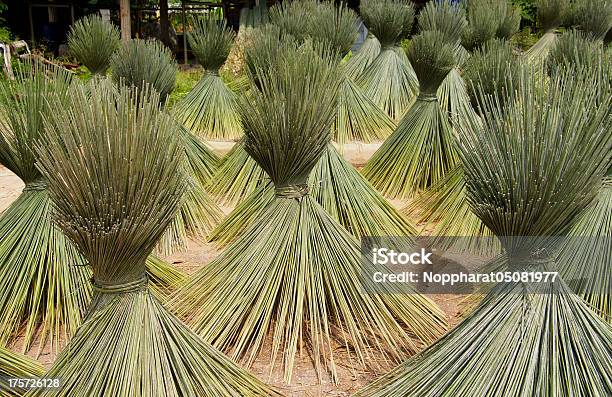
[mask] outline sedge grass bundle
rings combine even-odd
[[[361,74],[357,81],[363,87],[367,95],[394,120],[400,120],[406,111],[413,103],[419,88],[419,83],[416,75],[400,44],[402,39],[408,36],[411,30],[414,18],[414,9],[411,3],[405,0],[367,0],[361,2],[360,7],[361,16],[368,29],[378,40],[381,46],[381,51],[375,59]]]
[[[357,237],[372,235],[406,236],[414,234],[414,230],[384,198],[344,159],[330,143],[328,148],[317,164],[309,179],[313,198],[333,217]],[[223,245],[235,239],[259,214],[273,198],[273,194],[264,192],[272,189],[270,180],[263,169],[249,156],[241,141],[232,150],[224,161],[219,172],[210,187],[222,200],[233,202],[244,200],[212,234],[211,239],[219,242]],[[349,124],[354,132],[368,128],[374,131],[378,114],[382,120],[390,121],[386,115],[366,98],[361,97],[359,89],[348,78],[340,67],[338,71],[339,82],[332,136],[338,133],[338,126]],[[298,47],[298,42],[283,35],[279,27],[271,25],[253,35],[253,40],[246,52],[247,67],[254,76],[258,68],[270,67],[271,61],[282,46]],[[332,5],[318,5],[330,9],[315,11],[316,26],[328,25],[326,31],[332,31],[342,9],[335,10]],[[350,35],[344,35],[349,39],[338,39],[339,35],[329,35],[336,38],[327,43],[340,55],[349,47]],[[368,115],[360,111],[369,105],[374,108]],[[356,104],[351,111],[345,102]],[[356,96],[363,101],[357,102],[352,99]],[[318,42],[325,41],[323,37],[319,37]],[[346,90],[353,90],[348,95]]]
[[[44,374],[44,368],[39,363],[26,356],[21,355],[3,347],[0,347],[0,390],[5,397],[21,397],[26,392],[22,388],[16,387],[10,384],[10,379],[31,379],[38,378]]]
[[[56,222],[87,259],[93,270],[94,296],[85,321],[44,377],[61,379],[60,389],[39,389],[31,391],[28,396],[208,396],[268,396],[277,394],[200,339],[165,309],[149,290],[144,263],[164,230],[175,216],[189,183],[183,170],[184,152],[174,121],[160,109],[156,95],[122,88],[116,90],[107,82],[102,82],[88,92],[79,86],[71,90],[69,105],[53,113],[46,121],[49,132],[45,140],[36,146],[40,159],[38,166],[49,182],[49,192],[54,204]]]
[[[471,51],[481,46],[491,39],[496,38],[509,40],[519,29],[521,17],[521,13],[519,8],[514,6],[507,0],[469,0],[466,5],[468,24],[462,35],[462,43],[465,48]]]
[[[54,105],[62,107],[60,99],[65,99],[74,85],[67,74],[58,69],[50,69],[32,63],[30,72],[20,74],[17,81],[0,85],[0,111],[2,115],[0,131],[0,162],[24,181],[25,187],[22,193],[0,216],[0,306],[0,341],[3,345],[12,340],[21,331],[23,335],[23,351],[29,351],[37,335],[40,341],[39,352],[49,339],[52,347],[59,347],[59,339],[68,339],[75,333],[92,294],[90,284],[91,270],[74,246],[52,222],[52,206],[48,196],[46,181],[34,166],[38,158],[32,150],[32,145],[44,136],[43,118],[59,110],[48,105],[47,98],[53,95],[56,99]],[[155,292],[160,295],[175,287],[185,279],[182,273],[152,256],[147,264],[147,268],[155,282]]]
[[[229,28],[224,20],[218,20],[210,16],[192,20],[193,30],[187,33],[189,44],[196,58],[204,70],[203,76],[192,90],[175,105],[176,115],[185,126],[195,134],[211,140],[231,140],[239,138],[242,134],[242,128],[236,108],[236,95],[224,82],[219,74],[219,70],[226,61],[236,34]]]
[[[92,74],[98,74],[105,75],[110,65],[110,60],[112,56],[120,47],[120,34],[118,29],[113,25],[103,20],[100,16],[94,15],[89,15],[77,21],[72,25],[67,37],[69,52],[70,56],[74,57],[81,63],[87,67]]]
[[[564,234],[575,218],[594,198],[609,160],[612,143],[609,114],[610,98],[599,104],[594,74],[579,74],[573,69],[562,76],[555,77],[548,86],[535,75],[524,76],[518,86],[514,87],[510,107],[500,108],[497,100],[483,99],[483,119],[468,119],[461,129],[458,144],[467,183],[467,194],[473,211],[496,235],[502,237],[508,268],[513,271],[555,271],[555,236]],[[498,284],[466,319],[432,346],[356,394],[361,397],[428,396],[604,396],[612,393],[612,345],[612,326],[602,321],[561,279],[542,282],[511,282]]]
[[[401,211],[407,215],[419,214],[419,223],[425,223],[424,228],[433,228],[432,234],[436,243],[441,245],[453,242],[443,237],[458,236],[466,237],[460,241],[461,247],[456,247],[471,253],[489,255],[498,253],[501,247],[490,231],[471,210],[466,195],[466,189],[462,166],[459,164],[441,180],[419,196]],[[517,86],[521,71],[521,63],[515,55],[509,41],[493,39],[486,43],[467,60],[464,69],[464,76],[469,87],[469,98],[476,109],[476,112],[469,103],[461,116],[479,119],[478,99],[480,95],[497,97],[503,104],[510,86]]]
[[[307,45],[299,48],[284,46],[278,57],[267,69],[259,68],[252,84],[252,94],[241,101],[241,113],[245,128],[245,149],[267,173],[274,184],[274,197],[254,222],[223,254],[197,273],[191,282],[178,292],[171,306],[192,325],[193,329],[216,346],[249,365],[260,352],[266,338],[271,337],[270,371],[282,361],[286,381],[291,382],[297,352],[303,348],[309,353],[321,381],[326,371],[336,380],[335,346],[344,346],[349,349],[354,366],[362,367],[376,350],[391,362],[415,348],[411,335],[426,343],[445,328],[440,311],[427,299],[417,294],[402,295],[390,289],[384,294],[364,294],[358,282],[361,265],[359,243],[317,203],[309,192],[308,177],[329,145],[336,93],[339,83],[333,55]]]
[[[449,116],[440,106],[437,96],[437,92],[442,82],[455,65],[455,45],[446,41],[442,33],[436,31],[422,32],[412,40],[408,55],[419,78],[420,86],[420,93],[415,104],[408,111],[394,132],[374,154],[363,169],[364,176],[381,192],[388,197],[404,199],[413,196],[416,192],[425,189],[441,180],[458,162],[455,150]]]
[[[277,47],[279,36],[287,35],[295,39],[297,43],[302,43],[307,39],[317,43],[323,43],[335,49],[341,57],[347,54],[357,38],[357,32],[355,28],[357,21],[357,15],[345,5],[341,4],[336,6],[332,2],[306,1],[294,1],[285,6],[277,6],[272,22],[278,29],[279,33],[270,30],[261,32],[265,36],[256,38],[247,56],[247,65],[254,62],[248,59],[260,57],[268,58],[275,51],[256,42],[261,41]],[[342,145],[347,142],[352,141],[371,142],[385,139],[392,131],[394,127],[393,121],[387,115],[356,83],[347,73],[340,77],[341,85],[337,101],[337,109],[335,121],[333,125],[332,139]],[[338,68],[344,68],[339,63]]]
[[[393,124],[389,117],[369,99],[355,83],[345,74],[338,74],[341,84],[336,100],[336,114],[332,128],[332,136],[341,144],[350,140],[369,141],[382,139],[392,131]],[[262,185],[266,185],[269,181],[264,171],[248,155],[239,142],[227,155],[209,186],[211,193],[221,202],[227,204],[235,204],[245,199]],[[253,32],[251,41],[245,51],[245,64],[252,75],[258,67],[266,67],[282,45],[296,46],[301,45],[294,37],[283,31],[286,22],[278,25],[271,24]],[[315,18],[312,26],[326,26],[326,32],[338,30],[344,32],[354,25],[354,16],[343,8],[336,8],[330,4],[320,4],[309,2],[305,4],[316,7],[311,13],[311,18]],[[332,40],[327,41],[324,35],[313,34],[317,42],[324,42],[334,48],[341,54],[350,44],[352,36],[348,34],[331,34]],[[342,72],[342,65],[337,65],[340,73]],[[335,179],[330,175],[326,179]],[[335,26],[344,25],[343,29]],[[360,182],[354,182],[359,186]]]
[[[209,148],[182,125],[179,125],[179,133],[183,139],[186,155],[186,165],[188,174],[192,179],[192,187],[188,192],[177,216],[169,226],[159,241],[157,251],[167,255],[178,249],[183,249],[187,247],[188,238],[204,239],[208,234],[222,219],[223,214],[205,188],[205,184],[209,182],[217,162],[216,156]],[[112,59],[113,79],[116,84],[124,85],[142,90],[146,85],[157,92],[163,103],[174,87],[178,68],[169,50],[160,43],[153,41],[132,40],[124,44]]]
[[[112,57],[110,61],[113,81],[117,84],[123,84],[141,89],[147,84],[158,93],[162,101],[165,102],[168,96],[173,90],[176,84],[176,75],[179,68],[173,58],[172,52],[160,42],[153,40],[130,40],[121,44],[118,50]]]
[[[594,39],[599,40],[603,40],[612,28],[612,3],[607,0],[574,0],[572,4],[572,22],[577,28]]]
[[[70,78],[66,73],[31,64],[31,71],[21,73],[15,82],[4,82],[0,87],[0,124],[0,163],[14,173],[26,184],[21,194],[0,216],[0,330],[0,345],[6,345],[22,329],[24,334],[24,350],[29,350],[36,334],[40,330],[41,345],[49,337],[53,346],[63,330],[68,334],[74,334],[86,302],[90,299],[89,292],[80,286],[88,280],[89,272],[75,248],[50,221],[51,208],[46,189],[46,183],[35,167],[36,157],[30,146],[43,135],[42,115],[55,111],[45,103],[46,97],[54,93],[63,99],[70,87]]]
[[[347,72],[340,76],[341,82],[336,103],[336,115],[332,128],[332,139],[342,146],[348,141],[358,141],[368,143],[375,141],[383,140],[391,134],[395,126],[393,122],[389,117],[357,84]],[[310,36],[315,42],[328,44],[337,51],[341,58],[348,53],[357,36],[356,26],[357,22],[357,17],[355,13],[344,5],[336,6],[330,3],[320,3],[313,16],[313,26]],[[338,58],[338,67],[343,69],[343,66]]]
[[[543,35],[524,55],[528,62],[532,64],[545,61],[551,48],[554,47],[557,37],[556,29],[566,20],[570,4],[569,0],[539,0],[536,2],[537,12],[537,21],[539,25],[544,31]]]
[[[449,43],[457,42],[455,54],[456,65],[449,73],[442,83],[437,92],[438,99],[441,107],[449,113],[453,119],[460,117],[466,112],[469,102],[469,98],[466,85],[461,75],[461,69],[469,56],[469,54],[466,49],[459,45],[463,32],[467,26],[467,21],[464,7],[462,7],[448,0],[428,2],[418,15],[418,24],[421,32],[428,31],[437,31],[441,33]]]
[[[262,185],[266,185],[269,181],[265,172],[248,154],[244,149],[242,142],[238,142],[222,160],[218,169],[213,178],[208,185],[208,189],[211,193],[220,203],[233,206],[245,199]],[[275,22],[254,30],[251,35],[251,39],[245,50],[245,67],[252,75],[259,68],[269,66],[270,60],[274,58],[283,45],[299,46],[297,40],[289,32],[295,33],[297,29],[289,17],[283,14],[275,15],[282,10],[292,9],[301,10],[297,5],[303,2],[292,2],[277,5],[278,9],[273,13]],[[295,20],[301,23],[299,17]]]

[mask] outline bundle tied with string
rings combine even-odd
[[[473,254],[489,255],[499,253],[501,248],[491,232],[470,209],[465,193],[465,181],[461,164],[457,164],[445,177],[410,203],[403,211],[410,215],[418,214],[421,223],[425,223],[425,228],[433,228],[432,234],[438,247],[452,244],[455,249],[464,250]],[[504,40],[493,39],[475,51],[465,64],[463,74],[468,86],[469,100],[464,116],[476,119],[480,118],[479,96],[496,97],[502,108],[508,97],[508,87],[516,86],[521,74],[522,65],[518,57],[514,55],[512,45]],[[459,236],[466,237],[453,241],[449,236]]]
[[[81,321],[92,294],[90,282],[91,271],[86,262],[60,229],[52,224],[52,209],[47,190],[47,181],[35,167],[38,156],[33,152],[32,145],[45,136],[43,119],[67,105],[69,91],[79,83],[71,80],[66,71],[34,63],[25,65],[14,82],[6,82],[0,86],[0,108],[2,123],[0,129],[0,162],[23,180],[25,184],[23,192],[5,211],[0,218],[0,273],[0,286],[4,292],[0,300],[1,345],[11,341],[23,330],[23,351],[29,351],[36,337],[40,341],[39,352],[48,341],[54,350],[61,348],[60,337],[66,342],[72,337]],[[184,280],[183,274],[159,259],[152,256],[147,260],[147,268],[156,294],[160,297]],[[51,95],[55,98],[51,104],[47,100]]]
[[[250,365],[261,352],[267,340],[272,340],[269,359],[271,372],[282,361],[284,380],[290,383],[300,349],[307,349],[321,383],[329,375],[333,381],[338,381],[336,349],[347,348],[354,369],[364,367],[375,350],[387,360],[394,361],[416,348],[413,337],[427,344],[445,328],[440,311],[426,298],[418,294],[403,294],[392,286],[379,294],[364,294],[359,275],[361,271],[374,271],[361,261],[359,242],[316,202],[308,185],[309,175],[329,147],[331,126],[339,82],[333,53],[308,44],[300,47],[285,45],[267,68],[257,68],[250,94],[241,101],[241,113],[245,127],[245,150],[266,172],[274,185],[269,202],[242,234],[219,257],[197,273],[191,282],[178,292],[171,305],[181,316],[185,316],[195,331],[236,359]]]
[[[251,195],[256,189],[269,183],[269,179],[265,172],[248,154],[244,149],[244,137],[236,143],[222,161],[207,187],[213,196],[224,205],[235,205]],[[259,68],[269,66],[270,59],[274,59],[281,48],[281,42],[285,45],[297,46],[296,39],[282,30],[281,26],[270,23],[252,31],[249,42],[245,49],[245,66],[248,73],[256,79],[255,71]],[[260,84],[255,80],[253,80],[254,84]],[[274,7],[281,7],[280,4]]]
[[[56,222],[87,259],[93,271],[94,296],[85,321],[44,377],[61,379],[60,389],[32,389],[27,396],[89,396],[94,395],[131,396],[268,396],[277,394],[201,340],[165,309],[149,290],[145,262],[164,230],[175,216],[188,185],[182,167],[184,151],[174,123],[159,107],[156,94],[112,87],[109,82],[102,81],[88,89],[76,86],[71,92],[68,106],[60,108],[45,120],[50,134],[35,146],[40,158],[38,165],[42,173],[49,181],[49,193],[54,205]]]
[[[489,40],[494,38],[505,39],[509,40],[519,29],[521,18],[521,12],[520,8],[516,7],[508,0],[468,0],[466,8],[467,12],[468,26],[462,33],[462,43],[465,48],[471,51],[481,46]]]
[[[554,47],[558,35],[556,31],[567,19],[570,6],[570,0],[537,0],[536,4],[537,10],[537,22],[544,32],[543,36],[527,51],[524,55],[529,63],[536,63],[545,61],[552,47]]]
[[[420,92],[416,102],[408,111],[394,132],[373,155],[364,168],[363,173],[370,182],[380,191],[389,197],[401,199],[411,197],[419,191],[428,187],[442,179],[451,168],[457,164],[458,160],[454,147],[452,130],[448,114],[442,110],[437,98],[437,92],[442,82],[455,65],[455,44],[447,42],[442,33],[436,31],[422,32],[412,40],[408,55],[416,73],[419,78]]]
[[[331,142],[308,179],[312,197],[334,218],[356,237],[385,235],[392,236],[415,235],[414,229],[364,178],[353,166],[344,159]],[[244,150],[243,142],[239,142],[227,156],[211,186],[212,191],[224,199],[244,199],[213,232],[210,238],[222,246],[234,240],[266,207],[273,198],[273,185],[264,171]],[[335,115],[332,127],[332,137],[343,141],[354,138],[370,136],[386,131],[383,135],[391,132],[391,122],[387,115],[362,93],[361,89],[344,73],[340,59],[352,40],[349,34],[311,34],[315,42],[331,46],[335,51],[336,66],[340,85],[335,101]],[[257,68],[267,68],[282,46],[299,46],[294,37],[282,32],[280,27],[271,24],[253,33],[253,39],[246,50],[246,65],[254,76]],[[326,32],[347,32],[353,29],[354,14],[345,8],[337,8],[329,3],[318,4],[313,16],[315,26]],[[255,75],[253,84],[259,84]],[[327,41],[328,36],[334,38]]]
[[[20,178],[25,184],[23,191],[0,216],[0,307],[0,346],[5,346],[16,338],[19,332],[23,332],[23,351],[29,351],[37,335],[40,340],[39,352],[47,341],[53,348],[58,349],[61,335],[71,335],[75,332],[86,305],[90,298],[90,291],[83,289],[81,283],[86,283],[89,276],[88,269],[75,248],[51,222],[51,207],[47,192],[47,182],[34,165],[38,159],[32,148],[33,143],[44,135],[43,116],[56,111],[46,103],[46,98],[54,93],[60,101],[65,99],[72,82],[68,73],[58,68],[49,68],[36,63],[27,63],[16,72],[16,81],[3,81],[0,86],[0,163]]]
[[[458,146],[465,173],[467,197],[472,210],[502,242],[509,270],[529,272],[556,271],[554,253],[559,240],[555,237],[566,233],[578,214],[591,203],[597,193],[604,172],[609,163],[612,144],[609,111],[611,96],[600,101],[596,86],[601,83],[596,73],[570,70],[544,82],[536,74],[524,73],[517,86],[511,87],[511,101],[502,110],[496,98],[482,98],[482,120],[467,119],[460,129]],[[612,393],[611,326],[600,319],[564,282],[561,277],[540,281],[523,280],[497,284],[467,318],[435,344],[359,392],[357,396],[509,396],[603,396]]]
[[[455,51],[455,59],[456,65],[448,74],[440,86],[437,92],[438,100],[442,109],[448,112],[454,120],[469,113],[469,99],[466,85],[461,75],[461,71],[467,58],[469,58],[469,53],[460,44],[461,37],[467,26],[467,22],[465,8],[449,0],[442,0],[438,1],[428,2],[420,12],[418,18],[418,25],[421,32],[432,31],[440,32],[448,43],[457,43]]]
[[[371,64],[367,67],[359,77],[357,81],[364,89],[366,94],[394,120],[400,120],[406,111],[412,104],[419,89],[419,82],[412,67],[401,46],[401,40],[407,37],[411,31],[414,18],[414,9],[412,3],[406,0],[367,0],[361,2],[360,7],[361,16],[367,28],[378,40],[381,46],[381,51]]]
[[[242,134],[242,128],[236,106],[236,95],[225,83],[219,74],[219,70],[226,61],[235,38],[235,34],[227,24],[225,20],[219,20],[210,15],[202,18],[195,18],[191,20],[192,30],[187,32],[188,41],[196,58],[204,70],[203,76],[192,90],[175,105],[176,114],[186,127],[195,134],[211,140],[230,140],[239,138]]]
[[[168,255],[179,249],[185,249],[188,245],[188,238],[204,239],[208,234],[223,218],[223,214],[210,195],[205,189],[204,184],[210,181],[213,174],[216,170],[218,159],[212,150],[195,136],[181,123],[177,122],[179,131],[185,150],[185,165],[187,174],[191,177],[192,183],[191,187],[187,192],[180,211],[160,239],[157,250],[163,254]],[[162,44],[156,41],[132,40],[123,44],[111,61],[113,81],[117,84],[142,89],[147,85],[158,93],[161,102],[165,103],[168,95],[174,87],[178,68],[169,50]]]
[[[357,141],[368,143],[385,139],[392,133],[395,125],[385,111],[379,107],[349,75],[340,61],[349,51],[357,37],[356,25],[357,19],[355,12],[343,5],[336,6],[331,3],[322,3],[317,7],[313,17],[313,25],[310,36],[315,42],[331,45],[338,53],[338,65],[341,82],[336,103],[336,113],[332,127],[332,139],[340,145],[341,151],[343,145],[348,142]]]
[[[111,57],[120,46],[120,34],[118,28],[110,23],[103,20],[101,16],[97,15],[89,15],[77,21],[71,27],[67,39],[69,51],[69,55],[75,58],[86,67],[93,74],[105,75],[109,67]]]
[[[603,40],[612,28],[612,2],[605,0],[573,0],[571,12],[571,22],[580,30],[594,39],[599,40]]]

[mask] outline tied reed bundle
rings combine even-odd
[[[427,299],[417,294],[402,295],[391,289],[379,295],[365,294],[357,281],[362,267],[358,242],[319,205],[309,193],[308,177],[328,147],[339,80],[336,71],[334,55],[308,45],[297,48],[284,44],[276,59],[266,68],[258,68],[250,94],[241,101],[241,113],[245,128],[245,149],[266,172],[274,184],[274,197],[254,223],[219,257],[196,274],[193,281],[180,290],[171,304],[205,339],[249,365],[260,352],[265,339],[272,337],[271,371],[281,359],[286,381],[290,383],[298,349],[307,348],[321,381],[326,371],[336,380],[335,345],[347,346],[356,366],[363,367],[374,349],[393,361],[416,348],[409,333],[427,343],[445,328],[440,311]]]
[[[103,20],[100,16],[90,15],[79,20],[72,25],[68,35],[68,39],[69,55],[75,58],[81,63],[87,67],[92,74],[97,74],[104,75],[109,67],[111,58],[120,45],[120,34],[118,29],[113,25]]]
[[[360,76],[357,82],[364,87],[365,93],[394,120],[400,120],[406,111],[412,104],[419,88],[417,77],[409,61],[400,45],[401,40],[410,34],[414,18],[414,8],[408,0],[363,0],[360,5],[360,11],[364,22],[368,29],[379,41],[381,45],[381,52]]]
[[[175,106],[176,114],[187,128],[195,134],[211,140],[229,140],[239,138],[242,134],[242,128],[236,108],[236,94],[227,86],[219,75],[219,70],[226,61],[235,38],[235,33],[229,28],[224,20],[218,20],[211,16],[198,19],[192,19],[193,30],[187,33],[189,44],[196,58],[205,70],[203,76],[193,89]]]
[[[158,93],[162,102],[165,102],[168,96],[173,90],[176,84],[176,75],[179,68],[173,58],[172,52],[160,42],[153,40],[129,40],[121,45],[118,50],[111,58],[110,63],[113,81],[117,84],[123,84],[136,87],[141,90],[147,84]]]
[[[471,51],[481,46],[491,39],[496,38],[509,40],[518,30],[520,26],[521,16],[521,10],[517,7],[513,6],[508,0],[468,0],[467,5],[467,12],[468,26],[464,31],[462,37],[462,43],[465,48]]]
[[[466,85],[461,75],[461,69],[470,54],[460,44],[461,36],[466,28],[467,24],[465,9],[461,6],[448,0],[440,0],[438,1],[428,2],[419,14],[418,23],[421,32],[434,31],[440,32],[448,43],[456,43],[455,58],[456,64],[443,81],[437,92],[438,100],[442,109],[447,111],[453,120],[463,116],[467,112],[469,112],[469,98]]]
[[[52,105],[61,108],[68,105],[68,94],[75,84],[67,73],[59,69],[51,69],[35,63],[25,65],[26,72],[21,72],[15,82],[6,82],[0,85],[0,110],[2,122],[0,126],[0,162],[23,180],[26,186],[21,194],[0,217],[0,291],[0,344],[4,345],[23,331],[23,351],[29,351],[38,333],[40,342],[39,351],[50,338],[52,347],[59,348],[60,335],[66,341],[76,332],[92,294],[90,284],[91,270],[73,245],[52,222],[52,209],[47,190],[47,182],[34,165],[38,158],[31,148],[33,144],[44,136],[43,118],[59,110],[46,101],[52,95],[55,99]],[[155,292],[160,296],[183,281],[184,275],[175,269],[156,258],[152,257],[147,262],[147,270],[154,281]]]
[[[37,378],[43,375],[44,369],[40,364],[26,356],[18,354],[6,348],[0,347],[0,389],[3,394],[1,395],[8,397],[21,397],[26,391],[14,386],[9,383],[9,379],[18,379]]]
[[[607,0],[574,0],[572,3],[572,21],[577,28],[594,39],[599,40],[603,40],[612,28],[612,3]]]
[[[319,161],[309,180],[313,197],[325,210],[357,237],[372,235],[382,235],[399,236],[414,235],[414,228],[346,161],[331,144]],[[222,164],[217,177],[211,185],[213,192],[221,193],[222,198],[232,200],[245,199],[212,234],[211,239],[217,241],[222,245],[234,240],[259,214],[273,197],[271,191],[273,187],[264,171],[245,151],[242,143],[238,143]],[[336,113],[333,126],[350,124],[355,130],[369,129],[374,131],[379,115],[384,120],[388,120],[387,115],[359,92],[359,88],[343,73],[342,67],[336,64],[340,85],[336,100]],[[253,40],[246,52],[247,67],[254,75],[258,67],[269,67],[279,48],[285,45],[297,48],[298,43],[281,32],[281,28],[271,25],[253,35]],[[331,10],[315,12],[316,26],[334,25],[338,11]],[[329,43],[336,50],[347,48],[346,41],[336,40]],[[358,105],[352,111],[347,108],[347,102]],[[368,114],[361,113],[361,109],[372,109]],[[332,128],[332,134],[338,133],[338,128]],[[342,116],[347,113],[352,114],[348,119]],[[222,186],[227,188],[227,192],[223,194]],[[317,7],[334,7],[323,4]],[[338,62],[341,55],[336,52]]]
[[[336,103],[336,114],[332,128],[332,139],[341,146],[350,141],[370,142],[382,140],[391,134],[395,126],[393,122],[385,112],[372,100],[366,94],[345,71],[341,71],[341,82]],[[357,17],[355,13],[343,5],[336,7],[330,3],[321,3],[318,7],[313,19],[314,26],[311,36],[315,42],[328,43],[337,51],[340,57],[338,67],[343,69],[344,65],[340,64],[341,58],[347,54],[357,37],[355,27],[357,23]]]
[[[468,198],[472,210],[493,233],[501,238],[509,268],[516,271],[555,271],[555,259],[549,256],[555,249],[554,236],[565,234],[577,215],[588,206],[597,193],[605,168],[609,164],[612,145],[609,114],[610,96],[603,101],[598,100],[597,76],[593,73],[570,70],[547,83],[534,74],[524,75],[511,94],[510,106],[500,107],[500,101],[482,97],[483,120],[468,119],[461,129],[458,147],[465,173]],[[498,284],[466,319],[436,343],[360,392],[358,396],[513,396],[602,396],[611,394],[612,327],[603,321],[561,280],[540,283],[514,282]]]
[[[54,204],[56,222],[84,255],[93,269],[94,296],[86,320],[68,346],[59,356],[45,377],[62,379],[60,390],[38,389],[28,392],[28,396],[217,396],[268,396],[277,394],[201,340],[165,309],[149,290],[144,263],[164,230],[174,217],[188,186],[182,167],[184,152],[175,123],[159,108],[157,95],[122,88],[118,90],[104,80],[88,90],[79,86],[71,90],[68,106],[59,108],[45,120],[49,131],[47,138],[36,146],[40,159],[38,166],[49,182],[49,194]]]
[[[551,49],[555,46],[556,40],[558,36],[556,32],[558,28],[567,18],[570,7],[570,0],[537,0],[536,4],[537,10],[537,20],[540,27],[544,30],[544,34],[524,55],[529,63],[536,63],[545,61]]]
[[[179,213],[161,237],[157,249],[161,253],[168,255],[178,249],[187,247],[188,237],[203,239],[221,221],[223,214],[205,189],[204,184],[209,182],[216,167],[218,159],[212,150],[180,124],[179,131],[185,148],[187,173],[193,180],[191,189],[187,192]],[[175,85],[177,70],[177,66],[170,51],[160,43],[153,41],[132,40],[124,44],[112,59],[113,80],[117,84],[140,89],[147,85],[158,93],[163,103]]]
[[[453,242],[443,237],[451,236],[474,237],[472,238],[462,238],[454,248],[484,255],[498,254],[501,248],[491,232],[470,209],[465,193],[465,183],[462,166],[459,164],[442,179],[402,210],[408,215],[419,213],[421,223],[425,223],[424,228],[433,228],[434,241],[441,246]],[[468,103],[462,117],[480,118],[480,110],[478,106],[480,96],[495,97],[504,105],[510,87],[516,86],[521,73],[522,65],[509,42],[504,40],[492,39],[474,52],[464,65],[464,76],[468,86],[469,97],[475,109]]]
[[[377,189],[387,196],[400,199],[411,197],[417,192],[436,183],[444,177],[449,170],[457,164],[458,160],[455,150],[449,116],[440,106],[437,96],[437,92],[442,82],[455,65],[455,45],[447,42],[442,33],[435,31],[421,33],[412,40],[408,55],[420,82],[420,93],[415,104],[410,108],[394,132],[373,155],[364,168],[363,174]]]
[[[296,38],[297,43],[302,43],[307,39],[317,43],[323,43],[335,49],[341,58],[338,60],[338,67],[343,68],[339,61],[347,54],[357,38],[356,23],[357,25],[357,15],[345,5],[341,4],[337,6],[332,3],[309,0],[292,2],[285,6],[279,6],[272,21],[279,29],[282,34]],[[354,141],[370,142],[384,139],[393,132],[394,124],[387,114],[351,79],[349,73],[340,76],[342,82],[337,99],[336,116],[333,126],[332,139],[342,145],[347,142]],[[303,14],[308,16],[298,18],[294,16]]]
[[[46,182],[35,167],[36,157],[30,146],[44,134],[43,116],[54,111],[46,102],[46,98],[53,93],[60,99],[65,99],[71,83],[69,74],[57,69],[49,69],[36,64],[26,64],[24,68],[29,70],[20,72],[14,82],[4,81],[0,86],[0,163],[14,173],[26,184],[21,194],[0,216],[0,305],[0,346],[4,346],[16,336],[20,330],[24,331],[24,352],[30,349],[38,331],[40,331],[41,347],[49,337],[52,345],[56,344],[62,332],[71,335],[75,332],[86,304],[90,298],[90,291],[82,288],[82,284],[87,282],[89,275],[87,267],[75,248],[51,222],[51,208],[46,189]]]

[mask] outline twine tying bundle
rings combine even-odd
[[[276,197],[290,199],[300,199],[305,196],[308,195],[310,190],[308,184],[296,184],[294,185],[279,186],[275,187],[275,193]]]
[[[47,189],[47,181],[41,178],[42,179],[36,179],[32,181],[26,183],[23,192],[36,191],[42,191]]]
[[[420,92],[417,98],[418,101],[429,102],[434,102],[438,100],[435,92]]]
[[[148,283],[148,276],[144,273],[140,278],[135,280],[123,283],[114,284],[102,283],[94,278],[91,279],[92,284],[94,291],[101,293],[116,294],[120,293],[124,293],[137,292],[142,290],[146,290]]]

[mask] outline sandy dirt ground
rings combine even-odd
[[[321,383],[307,354],[303,354],[298,361],[294,373],[292,384],[288,386],[282,382],[282,368],[278,362],[273,371],[270,371],[270,349],[268,344],[258,357],[251,370],[263,380],[277,387],[287,396],[302,396],[306,397],[329,396],[348,396],[386,371],[390,369],[391,365],[382,361],[378,362],[373,361],[369,370],[355,372],[351,368],[346,350],[339,346],[336,352],[339,380],[339,384],[333,384],[324,373]],[[185,252],[179,252],[165,258],[170,262],[187,273],[192,274],[215,258],[220,252],[213,245],[204,242],[192,241]],[[0,212],[7,208],[10,204],[20,193],[23,187],[21,180],[4,167],[0,166]],[[429,295],[445,313],[451,326],[456,325],[460,319],[459,315],[465,296],[449,295]],[[345,157],[358,167],[364,164],[379,145],[354,144],[345,148],[344,153]],[[48,369],[57,355],[58,346],[46,343],[39,352],[37,346],[27,354],[36,358]],[[221,142],[213,142],[212,146],[221,154],[225,153],[231,149],[233,143]],[[393,201],[394,205],[399,208],[407,204],[397,201]],[[18,340],[12,348],[20,351],[20,345]],[[229,212],[232,208],[224,208],[224,212]]]

